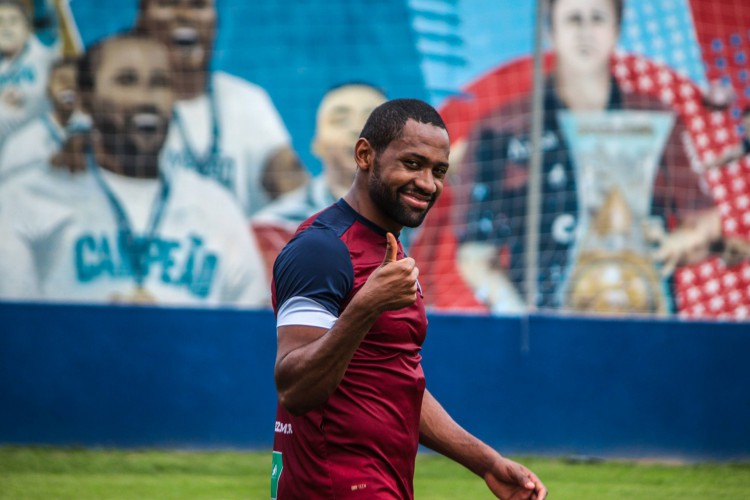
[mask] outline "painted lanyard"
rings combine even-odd
[[[207,90],[210,108],[211,128],[211,142],[209,146],[208,151],[203,157],[199,157],[198,153],[192,146],[184,120],[175,106],[173,117],[184,146],[186,152],[190,160],[195,166],[195,170],[204,176],[213,177],[212,173],[209,169],[214,159],[218,157],[220,133],[218,118],[218,107],[213,89],[210,83]]]
[[[62,146],[65,138],[63,134],[59,128],[53,123],[52,119],[49,114],[45,114],[42,119],[51,137],[54,141],[58,147]]]
[[[87,156],[87,167],[106,196],[114,214],[118,228],[118,243],[125,252],[138,289],[143,288],[143,283],[148,272],[148,266],[147,262],[151,243],[163,217],[170,190],[170,186],[165,176],[160,172],[161,189],[151,212],[150,221],[145,235],[140,237],[135,234],[129,219],[123,207],[103,178],[90,152]]]

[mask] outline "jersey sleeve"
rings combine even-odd
[[[309,229],[298,234],[281,252],[274,265],[273,275],[275,291],[275,302],[277,314],[290,299],[302,298],[311,300],[318,304],[334,317],[339,317],[341,305],[351,291],[354,283],[354,273],[348,249],[333,231],[326,229]]]

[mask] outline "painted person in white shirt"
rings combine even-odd
[[[174,123],[165,150],[166,168],[186,167],[218,181],[234,193],[248,218],[281,194],[296,188],[307,181],[307,174],[293,150],[287,129],[267,93],[257,85],[220,71],[211,72],[209,68],[217,26],[216,0],[140,0],[136,30],[151,35],[168,46],[177,102],[175,106]]]
[[[50,70],[46,91],[50,109],[45,113],[31,121],[10,135],[0,149],[0,182],[10,177],[50,159],[62,146],[68,135],[66,129],[77,108],[78,101],[76,87],[76,61],[73,57],[55,60]]]
[[[49,68],[53,60],[57,58],[59,51],[57,46],[48,47],[41,43],[33,32],[30,16],[25,3],[20,0],[0,0],[0,145],[4,142],[10,134],[35,117],[41,115],[45,110],[47,105],[45,92]]]
[[[322,171],[307,184],[281,196],[259,212],[252,218],[252,226],[260,245],[269,271],[278,253],[295,232],[300,223],[319,211],[334,203],[350,189],[355,175],[354,146],[364,125],[372,110],[388,99],[383,91],[373,85],[362,82],[350,82],[333,87],[327,91],[321,100],[316,115],[316,128],[311,150],[321,162]]]
[[[111,37],[93,46],[80,61],[77,80],[83,108],[91,117],[90,148],[84,173],[72,173],[65,169],[38,169],[0,185],[0,298],[15,300],[46,300],[82,302],[142,302],[175,305],[229,305],[260,306],[268,303],[268,286],[258,249],[236,202],[223,187],[186,169],[163,171],[160,167],[160,153],[168,133],[174,97],[167,49],[158,41],[143,35],[130,33]]]

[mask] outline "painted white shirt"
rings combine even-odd
[[[253,218],[253,223],[287,226],[294,231],[298,225],[311,216],[337,201],[331,192],[326,182],[324,175],[320,174],[314,178],[309,183],[281,196],[257,213]]]
[[[34,119],[9,136],[5,142],[0,146],[0,183],[9,178],[29,168],[43,166],[61,147],[67,136],[66,130],[53,119],[51,113],[47,113]]]
[[[247,218],[271,201],[261,184],[264,164],[281,147],[290,145],[289,134],[267,93],[259,86],[223,72],[214,72],[211,77],[212,91],[191,100],[176,102],[175,114],[162,158],[166,168],[186,167],[200,172],[199,161],[209,157],[214,136],[212,100],[215,104],[216,118],[216,132],[218,136],[218,159],[208,162],[201,173],[218,181],[234,193]],[[180,126],[180,122],[187,138],[187,145]]]
[[[112,205],[94,176],[90,172],[74,174],[52,168],[38,168],[0,185],[0,299],[100,303],[126,301],[136,288],[136,282],[127,260],[127,254],[118,246],[118,226]],[[265,306],[270,302],[268,283],[257,244],[233,198],[222,187],[187,170],[179,169],[169,174],[170,191],[165,203],[163,217],[148,248],[148,264],[143,286],[158,304],[196,306]],[[123,207],[136,234],[142,234],[148,225],[155,202],[161,193],[161,181],[126,178],[100,170],[102,177]]]
[[[48,47],[41,43],[36,36],[32,35],[20,55],[10,60],[0,58],[0,145],[12,133],[30,120],[44,113],[49,106],[46,94],[46,88],[50,66],[59,53],[57,46]]]

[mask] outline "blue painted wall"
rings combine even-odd
[[[750,459],[750,372],[745,365],[750,339],[747,325],[664,321],[620,322],[537,316],[525,318],[494,318],[432,315],[423,359],[429,388],[462,425],[504,452],[617,457],[708,459]],[[275,350],[274,316],[269,311],[196,310],[0,304],[0,443],[136,447],[221,448],[266,449],[272,444],[275,402],[272,373]]]

